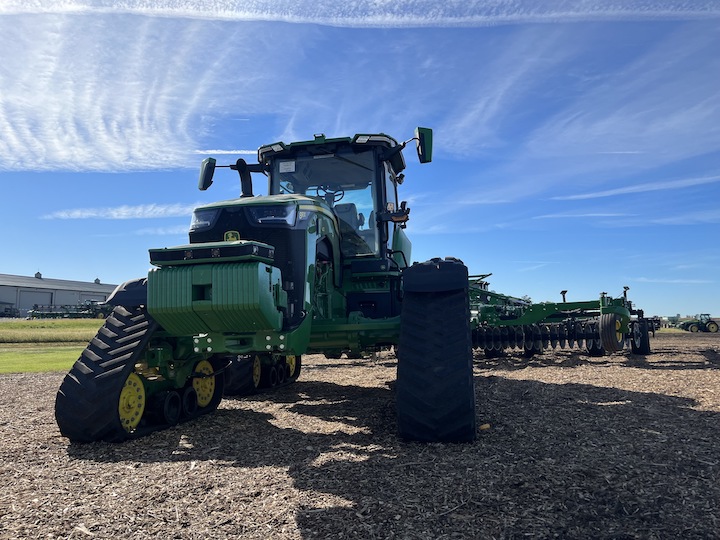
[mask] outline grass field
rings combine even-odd
[[[0,320],[0,374],[10,373],[68,371],[104,321],[94,319],[70,319]],[[661,329],[660,333],[684,332],[678,329]]]
[[[7,320],[0,323],[0,373],[44,372],[51,371],[68,371],[88,342],[96,333],[103,321],[95,319],[44,319],[42,320]]]

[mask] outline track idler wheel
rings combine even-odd
[[[289,355],[285,357],[285,363],[287,370],[287,380],[291,382],[297,380],[300,374],[301,370],[301,355]]]
[[[276,364],[262,364],[261,379],[261,387],[266,388],[274,388],[278,386],[279,382],[279,378],[277,366]]]
[[[172,426],[177,424],[180,420],[182,409],[181,399],[180,394],[176,391],[165,391],[157,394],[153,397],[148,407],[148,416],[154,423],[164,425]]]
[[[190,418],[196,415],[198,411],[198,396],[196,391],[193,386],[189,386],[183,389],[181,401],[182,407],[182,416],[185,418]]]
[[[281,385],[285,383],[286,377],[285,361],[280,361],[275,366],[277,374],[277,385]]]

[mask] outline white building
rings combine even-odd
[[[91,300],[102,302],[106,300],[117,285],[101,283],[98,278],[93,282],[85,282],[44,278],[39,272],[33,277],[0,274],[0,307],[14,307],[19,310],[22,317],[35,305],[42,306],[79,305]]]

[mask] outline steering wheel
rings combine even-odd
[[[324,198],[328,203],[332,202],[333,204],[338,202],[343,199],[345,194],[343,189],[339,189],[335,190],[327,186],[317,186],[317,195]]]

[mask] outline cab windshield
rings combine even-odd
[[[375,195],[374,191],[375,167],[375,158],[373,150],[369,149],[358,152],[348,149],[329,154],[309,155],[298,156],[291,159],[277,159],[273,162],[270,183],[270,194],[298,194],[323,199],[333,210],[338,219],[341,237],[341,248],[344,256],[349,257],[372,255],[378,253],[377,230],[375,223]]]

